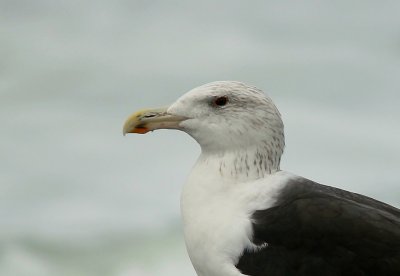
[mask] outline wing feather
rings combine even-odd
[[[267,246],[256,252],[244,252],[236,266],[243,274],[256,276],[261,275],[400,275],[400,210],[391,206],[368,197],[313,182],[303,178],[289,182],[282,192],[274,207],[264,210],[258,210],[252,215],[253,225],[253,243],[259,245],[267,243]]]

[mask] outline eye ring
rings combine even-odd
[[[217,106],[221,107],[226,105],[228,102],[229,101],[227,96],[223,96],[219,97],[216,97],[213,102],[214,105]]]

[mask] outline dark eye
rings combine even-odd
[[[218,97],[214,99],[214,104],[217,106],[225,106],[228,102],[228,97],[224,96],[220,96],[222,97]]]

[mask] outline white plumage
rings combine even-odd
[[[291,175],[279,171],[279,162],[283,149],[283,126],[279,113],[270,99],[257,89],[238,82],[215,82],[197,88],[189,92],[176,101],[167,111],[170,114],[191,118],[180,123],[181,129],[196,139],[201,146],[202,152],[183,189],[181,200],[181,208],[186,246],[192,262],[199,276],[243,275],[235,266],[244,249],[257,250],[257,246],[252,243],[251,214],[256,210],[269,208],[274,202],[275,196]],[[229,101],[223,106],[216,106],[214,100],[225,96]]]
[[[284,172],[277,172],[262,179],[245,182],[232,182],[220,176],[219,172],[212,168],[222,160],[217,157],[202,155],[193,169],[188,180],[183,189],[181,200],[181,208],[186,246],[191,260],[199,276],[242,275],[235,266],[240,256],[245,249],[252,250],[257,250],[258,246],[254,245],[251,241],[252,236],[251,215],[256,210],[269,208],[275,201],[275,197],[288,179],[294,176]]]

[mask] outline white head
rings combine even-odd
[[[140,111],[132,115],[125,124],[124,133],[132,132],[142,133],[161,128],[172,128],[184,131],[193,137],[200,145],[203,152],[209,152],[222,153],[230,151],[238,151],[252,149],[264,158],[268,159],[273,170],[279,169],[279,165],[284,146],[284,129],[280,114],[270,98],[257,88],[235,81],[217,81],[200,86],[188,92],[181,97],[167,109],[156,109]]]

